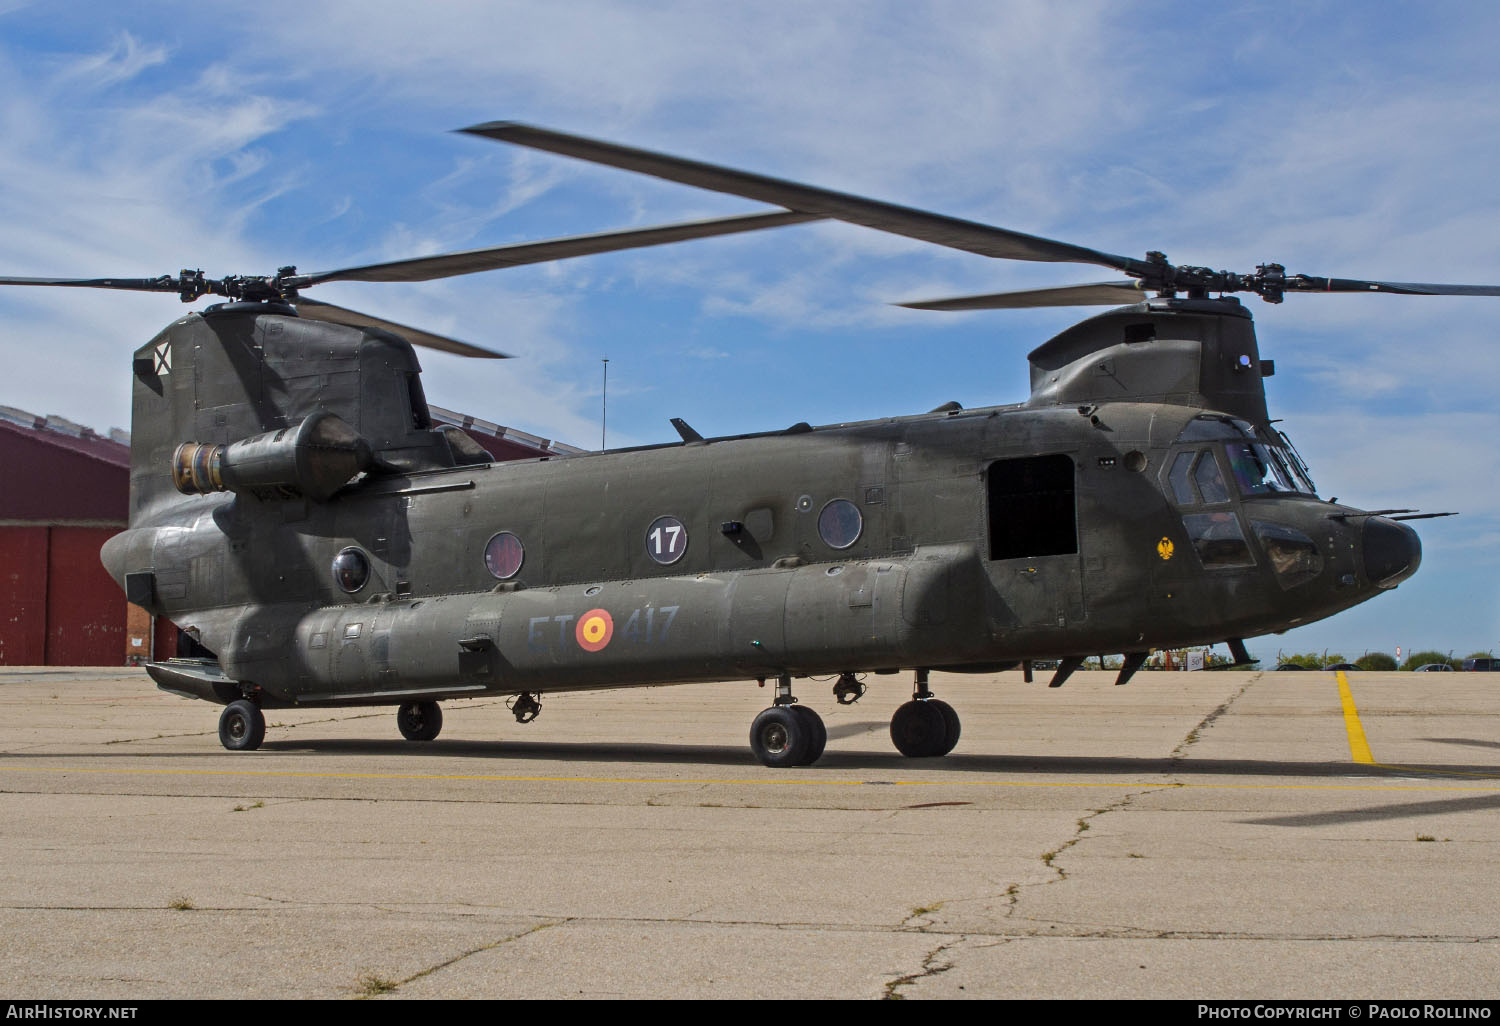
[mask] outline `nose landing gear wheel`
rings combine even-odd
[[[440,707],[436,702],[405,703],[398,708],[397,719],[398,727],[403,737],[411,741],[430,741],[435,739],[441,731],[443,719]]]
[[[261,710],[249,700],[241,699],[228,704],[221,714],[218,728],[220,741],[224,748],[233,751],[247,751],[257,749],[263,741],[265,733],[265,721]]]
[[[904,755],[911,757],[936,757],[948,754],[958,742],[961,727],[957,713],[948,704],[936,699],[909,701],[898,708],[891,720],[890,733],[895,747]]]

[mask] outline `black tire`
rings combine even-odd
[[[932,699],[928,703],[938,708],[945,721],[945,738],[940,750],[932,754],[939,756],[944,756],[951,752],[958,742],[961,732],[961,723],[957,712],[948,704],[940,700]]]
[[[817,762],[824,752],[828,736],[826,726],[820,715],[808,707],[798,705],[792,707],[794,713],[805,722],[809,731],[808,747],[800,765],[811,765]]]
[[[795,707],[774,706],[761,712],[753,721],[750,733],[750,745],[757,759],[766,767],[783,768],[804,764],[806,754],[810,749],[811,733],[809,723],[795,711]]]
[[[219,738],[224,748],[233,751],[248,751],[257,749],[264,740],[265,730],[264,716],[259,708],[248,700],[241,699],[230,703],[223,711],[219,721]]]
[[[932,700],[912,700],[900,706],[892,717],[890,725],[890,734],[895,747],[904,755],[910,757],[932,757],[944,754],[950,749],[945,747],[949,730],[948,721],[939,707],[943,704]]]
[[[437,738],[442,728],[443,720],[440,706],[435,702],[404,703],[398,708],[397,719],[398,727],[403,737],[411,741],[431,741]]]

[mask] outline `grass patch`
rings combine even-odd
[[[361,973],[356,982],[356,990],[361,996],[371,997],[393,992],[398,988],[399,982],[382,977],[372,972]]]
[[[186,896],[179,895],[169,900],[168,907],[174,910],[182,911],[193,910],[197,908],[194,902]]]

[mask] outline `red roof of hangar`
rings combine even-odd
[[[0,519],[44,523],[87,521],[125,525],[128,513],[130,447],[61,419],[36,417],[11,409],[0,410]]]

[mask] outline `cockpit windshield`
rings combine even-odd
[[[1247,421],[1220,414],[1200,414],[1186,424],[1176,440],[1178,444],[1221,442],[1239,493],[1243,496],[1286,494],[1316,495],[1316,490],[1306,465],[1286,434],[1269,425],[1258,427]],[[1229,496],[1223,483],[1205,479],[1216,474],[1212,458],[1193,460],[1188,450],[1177,454],[1171,470],[1169,483],[1179,505],[1189,501],[1193,491],[1188,479],[1196,480],[1203,502],[1229,501]]]
[[[1267,446],[1261,444],[1245,442],[1230,442],[1225,445],[1232,472],[1241,494],[1247,496],[1292,492],[1296,490],[1286,471],[1282,461],[1272,458]]]
[[[1273,454],[1279,453],[1285,460],[1292,475],[1300,490],[1310,494],[1316,494],[1316,489],[1307,466],[1295,446],[1284,432],[1276,432],[1274,441],[1281,444],[1272,447]]]

